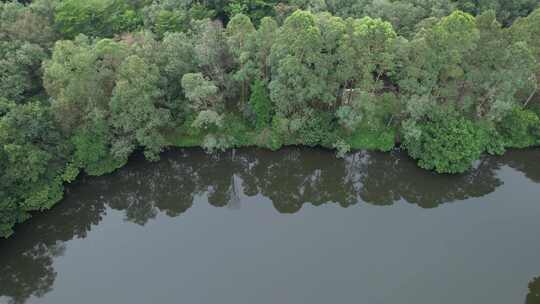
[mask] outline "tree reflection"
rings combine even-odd
[[[529,179],[537,183],[540,183],[540,157],[538,149],[524,149],[520,150],[515,150],[510,153],[507,153],[499,159],[501,162],[521,172]]]
[[[529,283],[528,288],[529,288],[529,292],[526,298],[526,304],[540,304],[540,277],[536,277],[538,278],[535,278]]]
[[[65,248],[65,242],[77,238],[85,238],[93,225],[98,225],[104,214],[106,209],[102,202],[95,200],[86,200],[87,195],[92,191],[92,181],[82,180],[67,191],[65,202],[57,206],[49,212],[37,216],[28,222],[17,227],[17,236],[0,242],[0,297],[8,298],[11,303],[25,303],[30,296],[40,297],[51,290],[56,276],[53,266],[54,258],[63,255]]]
[[[240,208],[242,197],[261,195],[271,200],[276,211],[282,213],[297,213],[306,202],[316,206],[331,203],[346,207],[362,202],[377,205],[392,205],[400,200],[426,208],[433,208],[442,204],[483,196],[492,192],[503,183],[497,174],[504,165],[520,171],[534,182],[540,182],[540,165],[536,160],[536,149],[513,152],[499,158],[487,157],[480,161],[476,169],[466,174],[452,176],[435,174],[418,168],[415,163],[403,154],[398,152],[389,153],[359,152],[348,155],[345,159],[337,159],[330,151],[311,149],[289,148],[274,152],[253,149],[210,155],[196,149],[173,151],[164,154],[158,163],[150,163],[135,157],[128,166],[110,175],[96,178],[84,177],[68,188],[64,201],[49,212],[37,216],[27,223],[19,226],[14,237],[7,240],[0,240],[0,299],[7,298],[14,303],[23,303],[32,296],[39,297],[51,290],[56,276],[53,266],[54,259],[64,253],[65,242],[77,238],[84,238],[94,225],[98,225],[108,208],[124,212],[126,221],[143,225],[161,213],[170,217],[176,217],[187,211],[193,204],[195,197],[207,197],[209,204],[218,207]],[[540,279],[535,279],[530,285],[531,292],[527,298],[527,304],[539,303]]]
[[[405,154],[393,153],[391,154],[370,154],[364,157],[360,167],[355,169],[361,175],[359,181],[362,185],[361,198],[366,202],[378,205],[390,205],[397,201],[402,200],[419,206],[423,208],[434,208],[442,204],[483,196],[492,192],[502,184],[496,174],[501,165],[493,158],[485,158],[480,161],[476,169],[461,175],[442,175],[420,169]]]

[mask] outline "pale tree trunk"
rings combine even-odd
[[[529,96],[526,101],[524,105],[524,107],[526,107],[536,94],[538,89],[538,85],[536,84],[534,89],[533,91]]]

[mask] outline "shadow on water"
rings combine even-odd
[[[275,152],[249,149],[212,155],[208,155],[196,149],[171,151],[164,154],[158,163],[150,163],[137,156],[128,166],[110,175],[101,177],[83,177],[67,188],[64,201],[51,210],[18,227],[14,237],[0,241],[0,303],[4,298],[14,303],[24,303],[32,296],[39,297],[51,291],[56,275],[53,265],[53,260],[64,253],[66,241],[83,238],[104,218],[107,208],[123,211],[126,220],[143,225],[161,213],[171,217],[179,216],[191,207],[196,196],[206,195],[210,204],[217,207],[236,207],[243,196],[262,195],[271,200],[276,210],[281,213],[297,213],[306,202],[317,206],[331,203],[346,207],[363,202],[375,205],[387,206],[402,201],[424,208],[434,208],[444,204],[486,195],[493,192],[504,183],[498,173],[502,167],[507,166],[519,171],[536,183],[540,182],[540,163],[537,159],[538,150],[511,151],[503,157],[487,157],[480,161],[476,169],[466,174],[454,176],[439,175],[417,168],[415,163],[402,153],[357,152],[344,159],[336,159],[332,153],[327,151],[290,148]],[[538,277],[530,283],[526,304],[540,303],[540,281]]]

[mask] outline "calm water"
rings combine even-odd
[[[128,166],[112,175],[96,178],[85,177],[68,187],[65,200],[51,211],[36,216],[26,224],[19,226],[14,237],[0,242],[0,303],[91,304],[99,303],[126,304],[169,303],[210,304],[296,303],[439,304],[527,304],[540,303],[540,255],[540,150],[514,151],[501,158],[489,157],[479,162],[476,170],[462,176],[441,176],[418,169],[412,161],[397,152],[389,154],[358,152],[343,160],[326,151],[290,148],[277,152],[243,150],[210,156],[196,149],[167,152],[157,164],[135,159]]]

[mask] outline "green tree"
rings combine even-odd
[[[56,43],[51,60],[44,62],[44,85],[47,92],[52,98],[52,106],[55,110],[56,118],[67,132],[71,132],[87,120],[88,114],[96,109],[108,112],[109,108],[109,103],[116,80],[116,74],[122,61],[129,51],[125,44],[106,39],[94,42],[85,36],[80,35],[73,41],[60,41]]]
[[[540,80],[540,42],[538,38],[540,35],[540,8],[538,8],[525,18],[518,19],[512,26],[510,30],[512,41],[517,42],[526,42],[536,61],[535,68],[535,73],[533,79],[531,79],[532,84],[524,98],[524,103],[526,107],[532,100],[539,100]]]
[[[49,109],[38,102],[33,102],[19,105],[1,100],[5,113],[0,118],[0,168],[2,168],[2,175],[0,179],[0,197],[2,201],[0,205],[2,217],[0,221],[0,236],[7,236],[12,233],[12,225],[29,217],[27,212],[48,209],[61,199],[63,190],[62,185],[62,177],[67,152],[65,143],[55,124]]]
[[[114,129],[115,137],[113,141],[113,154],[122,159],[127,158],[138,145],[145,148],[144,155],[150,159],[157,159],[161,150],[165,144],[165,140],[159,131],[170,124],[170,114],[168,110],[156,106],[157,101],[163,96],[159,86],[159,71],[156,66],[147,63],[135,54],[126,58],[120,67],[118,78],[110,103],[111,115],[111,124]]]
[[[199,71],[206,77],[212,80],[218,88],[220,94],[224,100],[235,98],[238,94],[237,84],[233,77],[234,65],[234,59],[229,49],[223,25],[220,21],[214,21],[204,20],[197,23],[194,33],[194,42],[195,58]]]
[[[252,91],[250,99],[250,104],[252,108],[255,115],[255,124],[257,129],[261,130],[269,126],[272,118],[272,104],[270,99],[268,95],[267,89],[263,81],[257,79],[252,86]]]
[[[73,38],[80,34],[95,37],[111,37],[115,34],[133,30],[142,25],[142,18],[137,12],[134,7],[130,7],[129,2],[122,0],[65,0],[57,3],[55,14],[55,25],[59,31],[66,38]]]
[[[25,6],[16,1],[9,1],[0,4],[0,40],[5,41],[19,41],[38,45],[44,48],[49,47],[54,41],[56,36],[52,27],[52,22],[48,18],[47,11],[39,7],[40,3],[39,1],[29,6]]]
[[[296,115],[302,115],[303,111],[317,102],[332,103],[334,98],[332,92],[327,91],[324,76],[324,70],[318,68],[322,63],[324,59],[321,52],[323,46],[321,34],[315,23],[315,17],[308,11],[297,11],[285,20],[272,49],[272,79],[269,85],[271,98],[276,106],[276,111],[287,118]]]
[[[240,102],[239,107],[241,110],[245,108],[249,92],[249,84],[251,80],[252,71],[253,67],[249,65],[249,57],[248,42],[255,31],[255,29],[248,16],[241,14],[236,14],[230,21],[227,26],[226,32],[228,45],[238,67],[238,71],[236,72],[235,77],[240,83]]]
[[[41,73],[40,69],[42,61],[47,58],[46,51],[38,45],[19,41],[0,41],[0,97],[21,102],[26,98],[38,94],[42,90],[41,77]]]
[[[186,96],[191,103],[190,107],[196,111],[208,109],[221,109],[222,105],[220,97],[218,93],[218,88],[213,81],[207,79],[200,73],[187,73],[182,78],[182,86]]]
[[[459,8],[472,14],[479,15],[489,10],[497,11],[497,19],[505,25],[510,25],[515,19],[529,15],[533,10],[539,6],[538,0],[517,0],[513,1],[497,0],[456,0],[457,4]]]
[[[183,76],[188,73],[192,73],[196,72],[197,68],[195,60],[194,45],[192,38],[183,33],[167,33],[162,41],[160,46],[157,51],[162,61],[158,65],[160,69],[160,73],[164,79],[165,83],[163,88],[167,105],[175,119],[180,121],[184,118],[187,111],[188,105],[181,85]]]
[[[498,130],[501,135],[504,139],[505,146],[513,148],[524,148],[539,145],[540,143],[540,120],[536,113],[516,107],[516,108],[505,116],[499,125]]]
[[[254,68],[255,77],[259,78],[266,82],[270,80],[271,71],[270,68],[270,60],[271,50],[275,42],[278,30],[278,25],[276,21],[270,17],[266,17],[261,20],[260,25],[256,32],[253,34],[248,42],[249,54],[249,59],[252,61],[247,65]]]
[[[479,128],[470,121],[453,113],[442,113],[436,115],[425,121],[419,122],[412,120],[408,120],[403,123],[403,145],[412,157],[418,159],[418,163],[420,167],[430,170],[434,170],[439,173],[461,173],[471,168],[473,162],[479,158],[484,149],[483,141],[481,141]]]

